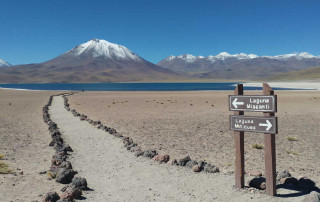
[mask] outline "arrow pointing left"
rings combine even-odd
[[[236,97],[232,103],[232,104],[237,110],[238,106],[239,105],[244,105],[244,102],[237,102],[237,98]]]

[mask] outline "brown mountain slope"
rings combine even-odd
[[[312,68],[296,71],[286,73],[282,73],[271,77],[268,77],[267,80],[275,80],[279,81],[284,80],[311,80],[320,81],[320,66],[318,67]]]

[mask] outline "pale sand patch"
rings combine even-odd
[[[234,146],[233,133],[229,128],[229,115],[233,113],[228,110],[228,95],[234,93],[230,91],[214,91],[212,92],[89,92],[79,93],[69,97],[71,108],[75,108],[79,113],[83,113],[93,120],[101,120],[104,125],[115,128],[119,132],[126,136],[132,137],[135,142],[144,149],[155,149],[162,154],[169,154],[176,159],[188,155],[195,160],[205,160],[219,167],[222,172],[234,171]],[[315,180],[319,186],[320,149],[319,145],[320,139],[320,91],[275,91],[278,96],[278,106],[279,132],[276,136],[277,170],[281,171],[287,169],[296,177],[303,175]],[[245,133],[245,152],[246,170],[261,170],[264,174],[264,150],[259,150],[252,148],[252,144],[264,144],[263,134],[253,133]],[[248,91],[244,94],[262,94],[258,91]],[[298,141],[289,141],[287,137],[295,137]],[[244,113],[252,115],[262,116],[262,113]]]
[[[268,82],[269,86],[275,88],[275,87],[282,88],[286,88],[303,89],[307,89],[320,90],[320,83],[318,82]],[[262,83],[254,83],[248,82],[250,83],[244,83],[244,86],[247,87],[262,87]]]
[[[17,173],[17,177],[11,174],[5,175],[0,175],[0,201],[33,201],[42,198],[38,195],[43,195],[50,191],[59,191],[63,185],[47,180],[48,176],[39,174],[40,171],[45,171],[49,169],[51,164],[51,158],[55,151],[48,146],[51,139],[50,135],[47,129],[47,125],[43,122],[42,115],[42,107],[46,104],[50,96],[54,92],[34,91],[27,91],[5,90],[0,90],[0,153],[4,153],[7,162],[12,170]],[[18,174],[23,171],[23,175]]]
[[[136,157],[125,149],[120,139],[112,136],[103,131],[91,126],[87,121],[80,121],[78,117],[73,117],[72,113],[64,109],[63,101],[62,97],[55,97],[49,111],[52,118],[58,125],[63,134],[64,140],[70,144],[74,151],[71,156],[70,160],[73,166],[79,173],[78,176],[86,177],[89,187],[95,190],[85,192],[86,201],[251,201],[300,201],[302,197],[282,198],[272,197],[260,194],[246,194],[233,188],[234,177],[230,175],[199,173],[195,173],[190,170],[183,167],[171,166],[164,164],[159,164],[149,159],[142,157]],[[281,194],[284,190],[279,190]]]

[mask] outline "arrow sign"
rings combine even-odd
[[[259,126],[263,126],[267,127],[266,130],[269,131],[269,130],[272,126],[272,124],[268,121],[270,120],[266,120],[266,124],[262,123],[259,123]]]
[[[277,117],[263,117],[249,116],[245,116],[231,115],[230,118],[230,128],[231,130],[240,131],[253,132],[260,133],[264,133],[277,134],[278,132],[277,122]]]
[[[275,112],[277,111],[276,102],[277,104],[277,99],[276,95],[229,95],[229,110],[232,111],[241,111],[262,112]]]
[[[232,103],[232,104],[237,110],[238,106],[239,105],[244,105],[244,102],[237,102],[237,98],[236,97]]]

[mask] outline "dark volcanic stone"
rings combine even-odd
[[[249,186],[252,187],[263,190],[267,189],[266,188],[266,179],[263,177],[258,177],[254,178],[248,182]]]
[[[47,202],[55,202],[59,200],[60,199],[59,195],[55,192],[50,192],[46,194],[42,199],[42,201]]]
[[[76,177],[72,179],[72,183],[71,183],[74,187],[79,189],[82,190],[88,190],[87,183],[86,179],[84,178]]]
[[[154,150],[146,150],[143,155],[145,157],[152,158],[157,155],[157,152]]]
[[[185,166],[187,162],[191,160],[189,156],[187,156],[183,158],[178,160],[178,165],[183,166]]]
[[[186,163],[186,167],[192,168],[194,165],[198,165],[197,161],[191,160]]]
[[[206,172],[210,173],[214,173],[219,172],[219,168],[215,166],[210,164],[207,164],[205,165],[203,170]]]
[[[56,181],[63,184],[67,184],[71,182],[73,178],[76,173],[71,169],[69,169],[63,168],[59,170],[56,177]]]
[[[310,179],[306,177],[303,177],[299,178],[298,182],[298,186],[303,190],[301,191],[308,192],[312,191],[316,189],[315,184],[315,182]]]

